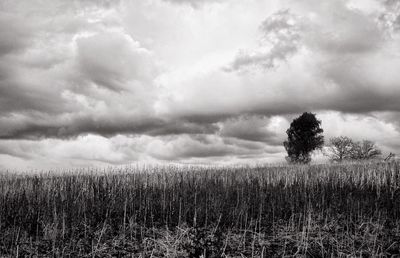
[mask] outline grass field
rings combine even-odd
[[[196,167],[145,167],[92,171],[52,172],[36,174],[21,174],[3,172],[0,176],[0,253],[2,257],[199,257],[279,257],[286,256],[323,257],[388,257],[400,255],[400,162],[299,166],[202,168]]]

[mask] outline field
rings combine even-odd
[[[221,167],[183,167],[173,166],[127,167],[123,169],[90,170],[25,174],[3,172],[0,176],[0,253],[2,257],[255,257],[395,257],[400,255],[400,162],[372,163],[300,166]]]

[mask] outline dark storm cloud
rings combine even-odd
[[[167,123],[162,126],[157,127],[153,127],[153,128],[144,133],[154,136],[165,135],[191,134],[211,134],[215,133],[219,130],[218,126],[214,123],[195,123],[187,121],[178,120],[176,121],[171,121]]]
[[[281,145],[282,143],[278,136],[276,132],[270,131],[268,127],[271,121],[269,117],[261,116],[241,116],[234,118],[228,119],[221,123],[220,135],[226,137],[232,137],[249,141],[262,142],[266,142],[271,145]]]
[[[216,157],[233,156],[250,155],[248,154],[257,155],[261,155],[271,151],[262,144],[257,144],[253,142],[247,142],[236,139],[225,139],[215,135],[181,135],[177,136],[172,136],[162,139],[162,145],[151,146],[160,148],[152,148],[150,151],[150,155],[158,159],[167,160],[178,160],[190,158],[207,158]],[[273,150],[271,153],[277,150]]]
[[[56,119],[54,116],[52,121],[51,117],[43,117],[41,121],[29,119],[24,119],[21,121],[17,121],[7,125],[0,125],[0,139],[28,139],[35,140],[47,138],[59,138],[64,139],[73,138],[83,134],[95,134],[107,137],[111,137],[119,134],[136,135],[148,135],[153,136],[168,135],[191,134],[212,134],[219,130],[218,126],[214,124],[201,124],[180,120],[166,120],[158,118],[125,116],[105,117],[86,116],[73,118],[66,116]],[[7,118],[2,118],[0,122],[7,121]]]

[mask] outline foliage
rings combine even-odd
[[[189,257],[207,257],[212,258],[221,257],[223,244],[222,235],[220,230],[211,231],[206,228],[202,228],[194,227],[188,230],[189,232],[188,237],[186,242],[182,245],[184,249],[188,253]]]
[[[315,114],[306,112],[300,116],[292,121],[288,130],[287,129],[288,140],[284,142],[284,146],[288,154],[287,159],[290,163],[309,163],[311,160],[311,153],[317,149],[321,149],[324,143],[323,130],[320,126],[322,122],[316,118]]]

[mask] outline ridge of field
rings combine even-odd
[[[317,257],[326,256],[359,256],[368,255],[385,257],[400,254],[400,162],[373,162],[367,163],[315,165],[240,167],[206,167],[164,166],[132,167],[128,169],[80,171],[72,173],[54,173],[24,174],[2,173],[0,177],[0,230],[2,234],[0,241],[0,255],[45,256],[51,254],[58,257],[67,256],[103,257],[112,249],[120,257],[136,254],[146,258],[150,253],[156,257],[174,257],[197,256],[214,257],[243,255],[248,256],[269,256],[300,255]]]

